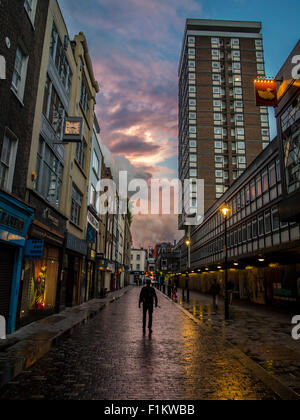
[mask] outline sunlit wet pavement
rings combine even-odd
[[[2,399],[57,399],[146,400],[239,399],[275,399],[275,395],[234,357],[223,338],[211,328],[198,326],[181,311],[179,307],[159,294],[159,307],[154,314],[154,323],[152,336],[142,334],[142,310],[138,310],[138,298],[140,289],[132,289],[118,301],[108,306],[86,325],[77,330],[73,335],[60,343],[28,371],[20,375],[2,391]]]
[[[206,326],[213,331],[216,336],[221,336],[237,347],[253,360],[286,385],[299,394],[300,394],[300,341],[296,341],[292,339],[291,332],[293,327],[291,323],[292,316],[272,309],[249,304],[233,300],[233,304],[230,308],[231,320],[225,324],[224,319],[224,308],[223,303],[220,299],[218,313],[213,313],[212,298],[196,292],[190,292],[190,300],[188,304],[186,301],[186,293],[184,303],[182,300],[182,291],[179,289],[178,298],[178,303],[186,309]]]

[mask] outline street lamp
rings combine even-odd
[[[186,282],[185,287],[187,291],[187,302],[189,302],[189,272],[191,268],[191,226],[188,226],[188,235],[186,240],[185,243],[187,247],[187,255],[188,263],[187,265],[188,271],[186,275]],[[183,301],[184,299],[184,288],[182,293],[183,297]]]
[[[229,206],[225,203],[224,205],[220,210],[224,218],[225,228],[225,241],[224,245],[225,259],[225,268],[224,266],[225,274],[225,301],[224,299],[225,307],[225,320],[229,320],[230,316],[229,311],[229,306],[228,285],[228,257],[227,236],[227,219],[231,210]]]

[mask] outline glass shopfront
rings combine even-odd
[[[284,165],[286,173],[286,181],[287,193],[290,194],[300,189],[300,93],[283,114],[281,117],[281,124],[283,144],[284,154]]]
[[[22,298],[21,302],[20,319],[21,324],[27,323],[43,317],[55,311],[57,285],[59,272],[59,249],[49,246],[45,246],[42,260],[26,260],[25,263]]]

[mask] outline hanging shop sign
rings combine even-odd
[[[76,143],[84,141],[83,140],[83,118],[79,117],[69,117],[65,119],[65,120],[63,136],[63,142],[72,143],[72,142]]]
[[[25,244],[24,259],[27,260],[40,260],[43,258],[44,246],[44,241],[42,240],[27,240]]]
[[[99,230],[99,223],[96,217],[88,210],[87,216],[87,220],[90,225],[97,231]]]
[[[254,82],[256,98],[256,105],[259,106],[269,106],[276,107],[278,106],[277,89],[277,84],[275,80],[266,78],[257,78]]]

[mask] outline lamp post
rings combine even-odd
[[[186,276],[186,282],[185,286],[187,291],[187,302],[189,302],[189,272],[191,268],[191,226],[189,226],[188,229],[188,236],[186,242],[185,241],[187,248],[187,255],[188,265],[187,263],[188,268],[188,272]]]
[[[227,236],[227,219],[229,214],[231,210],[227,204],[226,204],[221,208],[221,212],[224,218],[225,228],[225,234],[224,232],[225,238],[224,242],[225,262],[225,295],[224,299],[225,313],[225,320],[230,320],[229,307],[228,284],[228,257]]]

